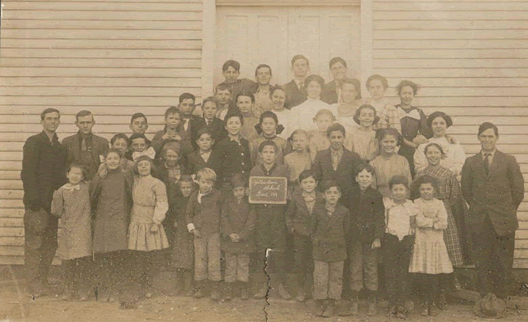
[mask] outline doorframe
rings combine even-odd
[[[216,0],[203,0],[202,19],[202,61],[201,65],[202,95],[202,100],[206,97],[212,95],[213,91],[214,69],[219,67],[214,65],[214,52],[216,48],[215,36],[216,30],[216,11],[217,5]],[[360,0],[360,9],[361,58],[361,76],[362,90],[366,92],[365,84],[368,77],[372,74],[373,64],[373,16],[372,18],[373,9],[371,0]],[[251,4],[245,1],[240,1],[240,6],[248,6]],[[342,6],[343,4],[337,1],[333,6]],[[262,2],[255,2],[255,4],[262,6]],[[231,2],[235,3],[238,1],[234,0]],[[328,7],[331,4],[327,2]]]

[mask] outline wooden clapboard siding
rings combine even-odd
[[[20,176],[23,144],[28,137],[41,131],[40,112],[47,107],[57,107],[62,113],[58,134],[61,139],[76,132],[75,115],[81,109],[91,110],[96,118],[95,133],[109,139],[116,132],[129,133],[130,114],[143,111],[149,118],[149,136],[162,127],[164,110],[170,105],[176,105],[179,94],[187,91],[201,97],[202,35],[202,0],[98,0],[80,1],[58,0],[3,1],[3,14],[0,31],[0,45],[2,49],[0,64],[0,172],[0,264],[22,264],[24,239],[23,222],[23,191]]]
[[[528,23],[525,18],[528,14],[528,1],[454,1],[413,0],[387,1],[380,0],[373,3],[373,72],[386,76],[391,87],[387,93],[394,102],[399,102],[393,88],[403,79],[410,79],[421,85],[421,90],[415,100],[416,105],[423,107],[427,114],[437,110],[444,111],[452,116],[455,124],[448,132],[462,143],[468,156],[478,153],[480,149],[476,136],[478,125],[486,120],[498,124],[501,135],[498,148],[517,157],[526,181],[524,188],[528,187]],[[516,235],[515,267],[528,269],[528,191],[518,213],[520,227]]]

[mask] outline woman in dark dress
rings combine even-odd
[[[428,138],[432,137],[432,131],[427,125],[427,118],[424,112],[420,109],[411,105],[414,97],[418,93],[419,86],[411,81],[405,80],[397,84],[396,91],[400,97],[401,103],[397,105],[405,114],[400,118],[402,133],[404,139],[398,153],[403,156],[408,160],[411,170],[411,175],[415,177],[415,170],[413,157],[416,149],[419,145],[425,143]]]

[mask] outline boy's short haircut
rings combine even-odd
[[[201,107],[202,105],[202,110],[203,108],[204,107],[206,103],[213,102],[217,108],[219,104],[217,99],[214,96],[210,96],[206,98],[202,101]]]
[[[109,148],[103,155],[104,159],[105,158],[111,153],[114,153],[119,154],[117,155],[121,158],[123,158],[123,155],[121,151],[117,149],[113,148]]]
[[[345,68],[347,68],[347,64],[345,60],[343,58],[339,57],[333,57],[329,62],[329,68],[330,68],[337,63],[342,63]]]
[[[373,177],[376,175],[376,172],[373,166],[367,163],[361,163],[357,166],[356,171],[356,175],[365,170],[370,173],[371,173]]]
[[[479,127],[478,131],[478,135],[479,137],[482,133],[483,132],[489,129],[493,129],[494,132],[497,137],[499,137],[499,134],[498,127],[494,124],[490,122],[483,122]]]
[[[243,187],[245,188],[249,185],[248,184],[246,177],[241,173],[237,173],[233,175],[230,181],[231,188],[233,189],[239,187]]]
[[[326,115],[331,117],[331,119],[334,123],[336,121],[336,117],[329,109],[325,109],[323,108],[318,111],[314,117],[314,121],[315,121],[319,118],[318,117]]]
[[[216,182],[217,178],[215,171],[210,168],[205,167],[197,172],[196,177],[196,178],[198,181],[202,179],[214,182]]]
[[[437,180],[433,177],[429,175],[426,175],[419,177],[417,181],[416,181],[418,189],[420,188],[422,184],[431,184],[433,187],[436,193],[437,190],[438,192],[438,180]]]
[[[196,136],[196,140],[200,139],[202,135],[207,134],[209,135],[211,139],[215,139],[213,137],[212,131],[209,128],[205,127],[203,127],[198,131]]]
[[[368,88],[371,81],[375,80],[379,80],[382,84],[385,89],[389,88],[388,87],[388,82],[386,78],[380,75],[376,74],[375,75],[371,75],[367,80],[366,83],[366,87]]]
[[[150,168],[151,175],[155,176],[154,175],[156,171],[156,168],[153,159],[152,160],[149,156],[143,155],[142,155],[135,160],[134,169],[134,173],[137,175],[139,175],[138,166],[139,163],[143,161],[149,161],[151,169]]]
[[[392,177],[391,178],[389,181],[389,187],[391,190],[394,185],[403,184],[408,190],[409,188],[409,183],[407,177],[400,175],[396,175]]]
[[[236,111],[228,111],[224,119],[224,125],[228,123],[226,122],[231,118],[235,117],[239,118],[242,125],[244,124],[243,116],[240,112]]]
[[[344,126],[338,123],[334,123],[330,125],[327,130],[327,136],[330,137],[331,133],[335,131],[339,131],[344,135],[342,136],[346,136],[346,131],[344,127]]]
[[[177,182],[178,187],[182,188],[181,187],[181,183],[186,182],[188,182],[192,184],[194,191],[195,185],[195,183],[191,175],[181,175],[180,179]]]
[[[83,110],[79,111],[76,115],[76,123],[80,117],[91,116],[92,116],[92,120],[94,120],[93,116],[91,112],[87,110]]]
[[[324,192],[325,192],[331,188],[336,187],[340,193],[341,191],[341,189],[338,184],[337,181],[333,180],[325,180],[327,181],[323,181],[321,185],[321,191]]]
[[[162,154],[165,158],[167,151],[171,150],[175,152],[178,156],[179,159],[181,159],[181,146],[179,142],[173,141],[169,141],[164,144],[162,150]]]
[[[215,89],[215,95],[218,91],[222,91],[227,90],[232,94],[232,91],[231,87],[226,84],[220,83],[222,84],[217,85]]]
[[[111,138],[110,143],[112,146],[118,139],[122,139],[126,141],[128,146],[129,140],[129,139],[126,134],[122,133],[117,133]]]
[[[279,148],[275,142],[270,140],[265,140],[267,141],[263,141],[259,146],[258,152],[259,151],[261,154],[262,152],[266,146],[272,146],[274,149],[276,154],[277,153],[279,152]]]
[[[144,118],[146,123],[148,124],[148,122],[147,118],[144,114],[139,112],[140,113],[134,113],[131,118],[131,123],[130,121],[131,125],[133,123],[135,119],[142,118]]]
[[[309,62],[308,58],[303,55],[299,55],[301,54],[297,55],[293,56],[293,57],[291,61],[291,65],[293,66],[296,61],[302,59],[306,61],[308,66],[309,66]]]
[[[266,64],[260,64],[256,67],[255,72],[255,76],[257,76],[258,70],[262,68],[268,68],[270,72],[270,76],[272,76],[272,70],[270,66]]]
[[[254,102],[255,104],[255,98],[254,94],[248,91],[244,91],[238,94],[237,95],[235,99],[235,103],[238,102],[238,98],[242,96],[250,97],[253,104]]]
[[[190,93],[184,93],[179,96],[179,103],[181,104],[184,100],[188,99],[192,99],[194,103],[196,100],[196,99],[195,95],[194,95]]]
[[[82,172],[83,176],[83,180],[86,180],[88,175],[87,171],[85,167],[82,163],[74,162],[67,167],[66,172],[67,173],[69,173],[70,172],[72,168],[79,168]]]
[[[317,173],[313,170],[303,170],[299,175],[299,183],[300,183],[304,180],[308,178],[313,177],[316,182],[318,182],[319,181],[317,175]]]
[[[174,106],[171,106],[165,111],[164,116],[166,120],[169,115],[178,114],[179,114],[181,118],[182,115],[181,112],[178,107]]]
[[[131,146],[133,141],[133,140],[138,139],[140,138],[145,140],[146,144],[150,146],[150,140],[148,140],[144,134],[139,133],[135,133],[131,135],[129,139],[129,146]]]
[[[58,109],[54,108],[47,108],[43,110],[41,114],[41,120],[45,120],[44,119],[46,115],[46,114],[53,113],[58,113],[60,119],[60,111]]]
[[[240,71],[240,63],[237,61],[233,60],[229,60],[225,62],[222,67],[222,72],[226,72],[229,67],[233,67],[235,70],[236,71]]]

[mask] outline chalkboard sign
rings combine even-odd
[[[253,204],[286,204],[287,200],[287,178],[283,177],[250,176],[249,186],[250,188],[249,202]]]

